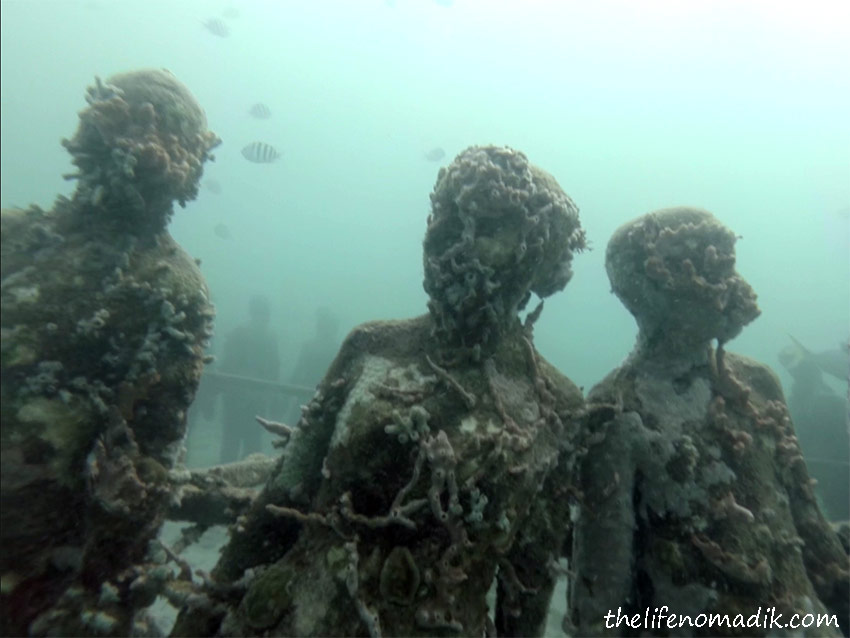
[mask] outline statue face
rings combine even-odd
[[[482,311],[505,320],[512,317],[533,291],[543,298],[563,289],[571,275],[570,265],[574,251],[584,248],[584,235],[579,223],[577,209],[552,176],[530,164],[523,153],[500,147],[472,147],[460,154],[448,167],[441,169],[432,196],[432,210],[424,243],[425,287],[432,299],[432,307],[467,322],[471,316],[473,325]]]

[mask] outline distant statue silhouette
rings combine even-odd
[[[339,320],[328,307],[319,307],[316,312],[316,332],[314,336],[302,344],[290,378],[290,383],[301,386],[314,387],[319,383],[336,355],[339,346],[338,339]],[[285,423],[295,425],[300,418],[301,413],[300,406],[301,400],[293,397],[287,404]]]
[[[204,428],[199,423],[202,419],[209,422],[214,421],[216,417],[219,392],[215,384],[210,378],[210,372],[215,372],[217,367],[215,362],[216,344],[213,336],[209,341],[209,346],[205,349],[206,363],[193,401],[187,411],[187,430],[186,457],[185,462],[187,466],[207,465],[210,461],[201,459],[195,442],[198,435],[198,428]]]
[[[817,482],[815,492],[821,499],[827,515],[831,520],[842,521],[850,519],[850,432],[848,428],[848,403],[846,398],[835,391],[826,383],[823,376],[825,372],[847,383],[847,351],[839,348],[819,353],[810,352],[796,342],[780,351],[779,359],[793,379],[788,400],[789,407],[810,473]]]
[[[270,381],[279,381],[280,363],[277,336],[269,329],[270,313],[270,303],[265,296],[258,295],[251,298],[249,305],[249,320],[229,333],[225,339],[224,350],[218,370],[223,373]],[[261,429],[255,421],[255,415],[267,415],[272,395],[271,391],[252,389],[236,384],[227,386],[221,391],[224,423],[220,459],[221,463],[232,462],[261,449]]]

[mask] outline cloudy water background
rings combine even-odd
[[[680,204],[707,208],[740,235],[737,266],[758,293],[763,314],[729,348],[767,362],[789,382],[776,357],[792,334],[813,351],[836,347],[850,329],[850,2],[471,0],[366,0],[247,2],[25,1],[0,2],[0,181],[2,206],[51,205],[57,194],[69,194],[74,186],[60,177],[73,169],[59,139],[73,135],[86,88],[97,77],[144,67],[166,67],[190,88],[206,110],[210,128],[223,138],[198,199],[177,212],[169,229],[190,254],[200,259],[218,309],[217,335],[226,334],[244,319],[251,295],[268,295],[286,380],[301,343],[313,335],[316,307],[327,306],[339,316],[344,331],[365,320],[409,317],[425,312],[421,257],[429,197],[438,169],[469,144],[508,144],[554,175],[578,205],[593,251],[576,256],[574,281],[548,301],[535,331],[542,354],[586,390],[624,359],[635,339],[635,322],[609,291],[604,265],[605,242],[621,223],[654,209]],[[200,465],[217,462],[221,423],[193,433]],[[224,535],[220,529],[193,551],[195,563],[210,567]],[[282,155],[271,163],[250,162],[241,150],[257,141]]]
[[[425,311],[420,250],[431,191],[439,166],[470,144],[504,144],[517,148],[554,175],[578,205],[594,250],[575,259],[575,277],[564,292],[550,299],[537,327],[540,351],[586,390],[623,359],[633,343],[635,323],[610,292],[604,269],[604,246],[617,225],[655,208],[684,204],[707,208],[744,238],[738,244],[738,268],[756,289],[764,314],[730,346],[779,368],[776,355],[792,334],[815,351],[847,339],[850,320],[850,220],[850,3],[749,2],[504,0],[323,0],[236,2],[2,1],[2,74],[2,206],[50,205],[57,193],[69,193],[73,185],[60,177],[72,167],[59,139],[72,135],[86,86],[99,76],[142,67],[167,67],[192,90],[207,111],[210,127],[225,140],[204,176],[218,183],[174,216],[171,233],[193,256],[200,257],[219,311],[219,335],[243,319],[250,294],[268,293],[286,367],[300,342],[312,335],[315,307],[325,303],[340,315],[344,329],[369,319],[410,317]],[[267,142],[283,155],[274,164],[249,163],[239,151],[253,141]],[[247,112],[258,101],[268,106],[272,117],[261,121]],[[226,38],[203,25],[212,18],[227,26]],[[430,163],[424,153],[439,145],[448,155]],[[215,231],[223,223],[231,237]]]

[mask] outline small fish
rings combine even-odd
[[[221,20],[217,18],[211,18],[203,22],[203,26],[211,33],[219,37],[227,37],[230,32],[229,27]]]
[[[222,12],[223,17],[227,19],[235,19],[240,16],[240,12],[236,7],[232,6],[227,6]]]
[[[205,180],[204,184],[207,189],[212,193],[217,195],[221,194],[222,190],[220,183],[216,180],[212,178]]]
[[[266,143],[257,141],[249,144],[244,147],[241,152],[243,156],[249,161],[256,163],[269,163],[273,162],[280,157],[280,153],[273,147]]]
[[[228,226],[223,223],[220,223],[215,226],[214,231],[216,235],[220,238],[224,240],[231,240],[233,237],[231,232]]]
[[[271,116],[271,112],[269,108],[266,104],[262,103],[255,103],[248,111],[250,115],[258,119],[269,119]]]
[[[434,162],[439,161],[444,158],[446,154],[443,148],[439,147],[435,147],[423,153],[425,160]]]

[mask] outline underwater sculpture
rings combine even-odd
[[[793,344],[780,351],[778,358],[793,379],[788,396],[788,406],[810,474],[818,482],[814,490],[821,500],[824,512],[831,521],[850,521],[850,411],[850,397],[836,391],[824,380],[824,374],[831,375],[847,384],[850,371],[850,354],[846,346],[820,352],[811,352],[791,336]]]
[[[483,635],[489,624],[485,595],[498,572],[498,611],[495,622],[501,633],[541,633],[554,578],[550,562],[560,556],[567,508],[547,508],[567,487],[558,480],[545,481],[554,472],[568,476],[576,414],[583,404],[579,389],[538,355],[530,331],[542,304],[521,324],[517,315],[534,293],[543,298],[562,289],[570,279],[572,256],[586,245],[575,206],[552,177],[530,164],[524,154],[500,147],[471,147],[438,173],[424,245],[425,288],[430,297],[428,314],[411,320],[371,322],[352,330],[285,447],[278,467],[249,513],[238,523],[204,594],[188,600],[173,631],[175,635]]]
[[[0,559],[2,635],[144,635],[153,631],[139,610],[154,601],[157,583],[171,572],[148,561],[149,542],[156,537],[170,499],[169,473],[178,455],[185,432],[185,413],[197,387],[213,313],[206,285],[196,264],[165,230],[176,200],[182,205],[196,196],[204,162],[219,139],[206,128],[206,116],[189,91],[166,70],[144,70],[116,75],[90,88],[75,137],[64,142],[77,168],[77,187],[71,199],[60,197],[52,209],[2,210],[2,397],[0,471]]]
[[[792,614],[834,612],[846,632],[848,601],[848,558],[818,507],[776,375],[762,363],[724,351],[724,345],[759,314],[754,292],[735,270],[735,235],[708,212],[690,208],[672,208],[645,215],[620,227],[609,242],[605,261],[613,291],[636,318],[639,330],[636,346],[628,359],[590,392],[584,444],[589,448],[580,465],[581,515],[575,523],[570,602],[566,628],[577,635],[637,635],[641,631],[614,625],[618,608],[628,616],[667,606],[667,612],[695,617],[702,612],[745,617],[772,607],[788,621]],[[662,626],[670,635],[772,633],[774,628],[673,628]],[[822,627],[817,635],[841,634],[838,629]]]

